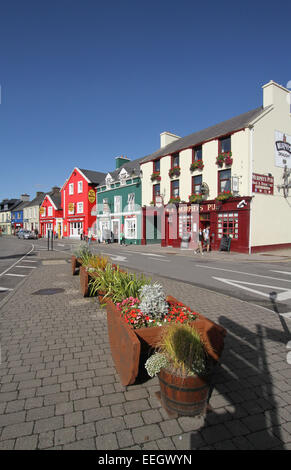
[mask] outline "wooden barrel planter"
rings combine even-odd
[[[206,410],[210,387],[209,382],[209,376],[202,377],[198,376],[188,377],[179,377],[164,369],[162,369],[158,375],[160,386],[160,396],[162,404],[167,411],[171,414],[176,414],[184,416],[196,416],[203,415]]]
[[[138,374],[146,360],[151,354],[153,349],[157,347],[165,328],[164,326],[158,327],[134,329],[120,316],[120,312],[112,301],[109,298],[106,303],[108,332],[112,355],[114,363],[123,385],[128,385],[133,384]],[[214,361],[218,361],[223,350],[226,331],[224,328],[208,319],[202,315],[198,314],[198,318],[190,324],[199,331],[203,339],[208,354]],[[140,348],[133,358],[121,344],[124,339],[125,336],[129,343],[134,336],[139,342]],[[168,296],[166,300],[170,303],[177,303],[182,304],[176,298]],[[127,333],[120,334],[125,329]],[[118,323],[118,328],[113,325]],[[130,330],[131,334],[127,332]]]

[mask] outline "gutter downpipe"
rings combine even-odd
[[[252,124],[250,127],[249,125],[250,135],[250,144],[249,148],[250,156],[250,165],[249,190],[249,194],[251,197],[252,193],[252,182],[253,162],[253,134],[254,128]],[[250,204],[250,213],[249,232],[249,254],[251,254],[252,238],[252,208]]]

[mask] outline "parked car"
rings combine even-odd
[[[25,230],[21,229],[17,234],[18,238],[27,239],[36,239],[37,237],[37,236],[34,231]]]

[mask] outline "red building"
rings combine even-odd
[[[51,192],[45,195],[45,197],[40,207],[39,216],[40,235],[43,237],[48,237],[48,231],[52,230],[54,234],[58,236],[58,238],[62,238],[63,216],[63,211],[61,203],[61,195],[59,187],[53,187]]]
[[[104,173],[82,169],[75,167],[70,176],[62,187],[61,192],[63,212],[63,236],[71,238],[80,238],[81,236],[87,236],[90,229],[94,235],[95,231],[96,220],[96,188],[105,178],[106,174]]]

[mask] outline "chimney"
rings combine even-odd
[[[288,98],[289,93],[290,95],[290,90],[282,86],[271,80],[271,81],[266,84],[262,87],[263,89],[263,107],[265,108],[270,105],[277,106],[283,105],[290,106]]]
[[[115,157],[116,161],[116,169],[118,169],[126,163],[130,161],[130,159],[125,156],[121,155],[123,156],[117,157]]]
[[[36,197],[39,197],[44,196],[45,193],[41,191],[37,191],[39,192],[36,192]]]
[[[26,194],[22,194],[20,197],[21,201],[26,202],[28,202],[30,197],[30,195]]]
[[[56,186],[55,186],[53,187],[52,188],[52,192],[59,192],[60,191],[60,187]]]
[[[166,131],[160,134],[160,147],[162,148],[171,143],[181,138],[181,137],[178,136],[169,132]]]

